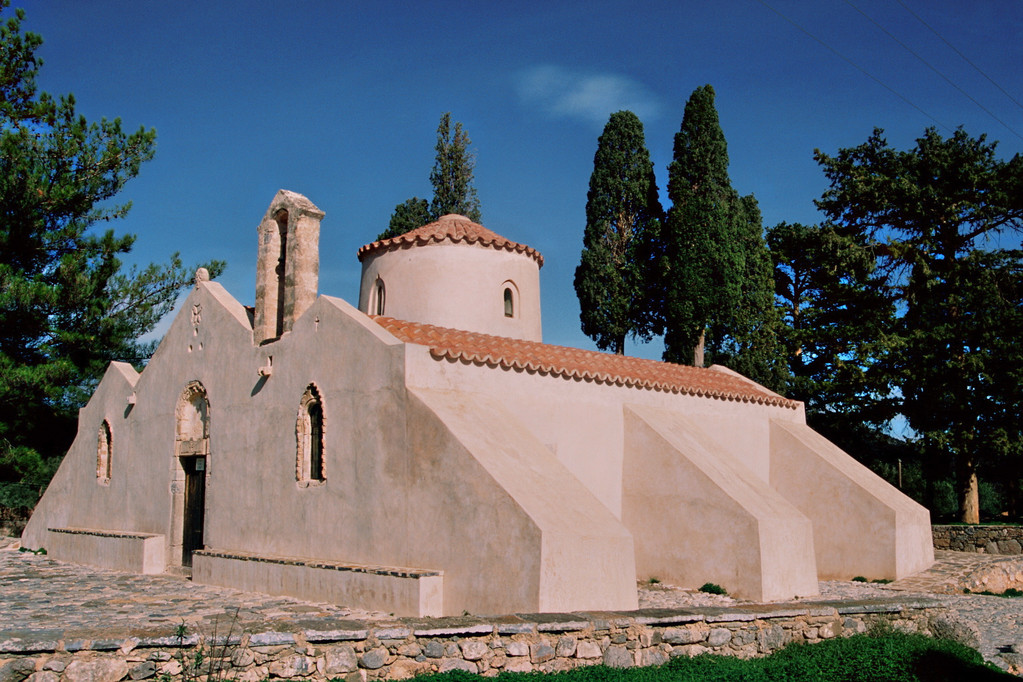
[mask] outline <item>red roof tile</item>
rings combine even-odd
[[[367,254],[444,242],[457,243],[478,244],[495,249],[521,253],[535,259],[541,268],[544,260],[540,253],[531,247],[511,241],[460,215],[450,214],[441,217],[436,221],[395,237],[373,242],[360,248],[357,255],[361,262]]]
[[[429,347],[431,355],[438,359],[446,358],[469,361],[476,364],[520,369],[570,378],[706,397],[779,406],[795,409],[800,403],[785,398],[740,377],[711,368],[698,368],[638,358],[584,350],[452,329],[379,316],[371,316],[375,321],[401,341]]]

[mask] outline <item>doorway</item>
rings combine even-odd
[[[204,549],[206,541],[205,524],[208,477],[210,473],[210,407],[206,391],[200,382],[194,381],[187,385],[177,402],[174,454],[171,461],[171,512],[167,555],[169,565],[191,568],[193,552]]]
[[[188,567],[192,566],[192,552],[204,549],[204,529],[206,478],[206,457],[189,457],[181,459],[185,475],[182,544],[182,565]]]

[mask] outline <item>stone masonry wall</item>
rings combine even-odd
[[[932,530],[935,549],[1005,555],[1023,555],[1023,526],[971,525],[933,525]]]
[[[122,680],[195,680],[196,675],[183,674],[182,665],[190,665],[202,649],[205,661],[195,673],[207,673],[210,654],[225,667],[223,678],[249,682],[266,679],[341,680],[352,682],[407,678],[420,673],[463,670],[491,677],[501,671],[560,671],[586,665],[603,664],[614,667],[659,665],[675,657],[711,653],[747,658],[769,654],[792,642],[813,642],[865,632],[876,622],[885,622],[899,630],[929,634],[944,615],[939,603],[930,600],[817,603],[702,609],[698,612],[639,611],[628,614],[547,614],[499,617],[488,621],[474,618],[448,618],[416,623],[407,620],[374,626],[342,621],[316,623],[317,627],[337,626],[330,630],[308,630],[298,633],[229,634],[218,643],[198,633],[185,636],[86,641],[19,642],[15,640],[0,641],[0,682],[118,682]]]

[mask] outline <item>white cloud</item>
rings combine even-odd
[[[603,126],[612,112],[626,109],[632,111],[642,120],[652,120],[660,114],[661,105],[656,96],[640,83],[622,75],[607,73],[581,73],[551,65],[544,65],[530,69],[519,74],[517,88],[521,101],[530,106],[536,106],[554,116],[576,118]]]

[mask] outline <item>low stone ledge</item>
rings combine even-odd
[[[320,560],[310,560],[294,557],[258,554],[236,551],[226,551],[205,549],[194,552],[198,556],[226,559],[247,562],[253,562],[338,571],[346,571],[392,577],[407,578],[416,578],[442,576],[442,571],[426,569],[357,564],[344,562],[331,562]]]
[[[119,531],[79,528],[47,528],[49,532],[74,535],[84,535],[109,538],[132,539],[145,539],[159,537],[163,537],[157,534],[125,531]]]
[[[48,528],[47,554],[54,559],[132,573],[149,574],[159,574],[165,570],[165,536],[160,534],[102,529],[74,528],[54,528]]]
[[[443,572],[427,569],[332,562],[274,555],[263,555],[237,551],[204,549],[193,554],[192,575],[193,582],[294,597],[301,599],[339,603],[373,603],[379,609],[403,616],[435,616],[443,612]],[[271,591],[266,586],[275,586]]]
[[[25,682],[33,672],[49,671],[54,674],[32,678],[63,682],[75,682],[64,670],[75,670],[72,664],[106,665],[138,680],[163,678],[182,681],[182,662],[194,661],[199,652],[208,657],[213,644],[220,652],[227,678],[250,682],[273,676],[318,681],[340,678],[352,682],[403,679],[417,674],[459,669],[491,676],[503,671],[552,672],[601,663],[622,667],[661,664],[675,657],[707,653],[746,657],[767,655],[792,642],[810,643],[864,632],[879,621],[899,630],[931,634],[932,624],[948,612],[939,600],[892,598],[847,602],[801,602],[678,610],[658,609],[611,613],[519,614],[496,617],[398,618],[384,622],[334,621],[291,623],[295,631],[229,632],[212,641],[211,633],[191,632],[180,638],[168,632],[118,638],[111,634],[57,637],[52,632],[0,633],[0,664],[7,672],[4,682]]]

